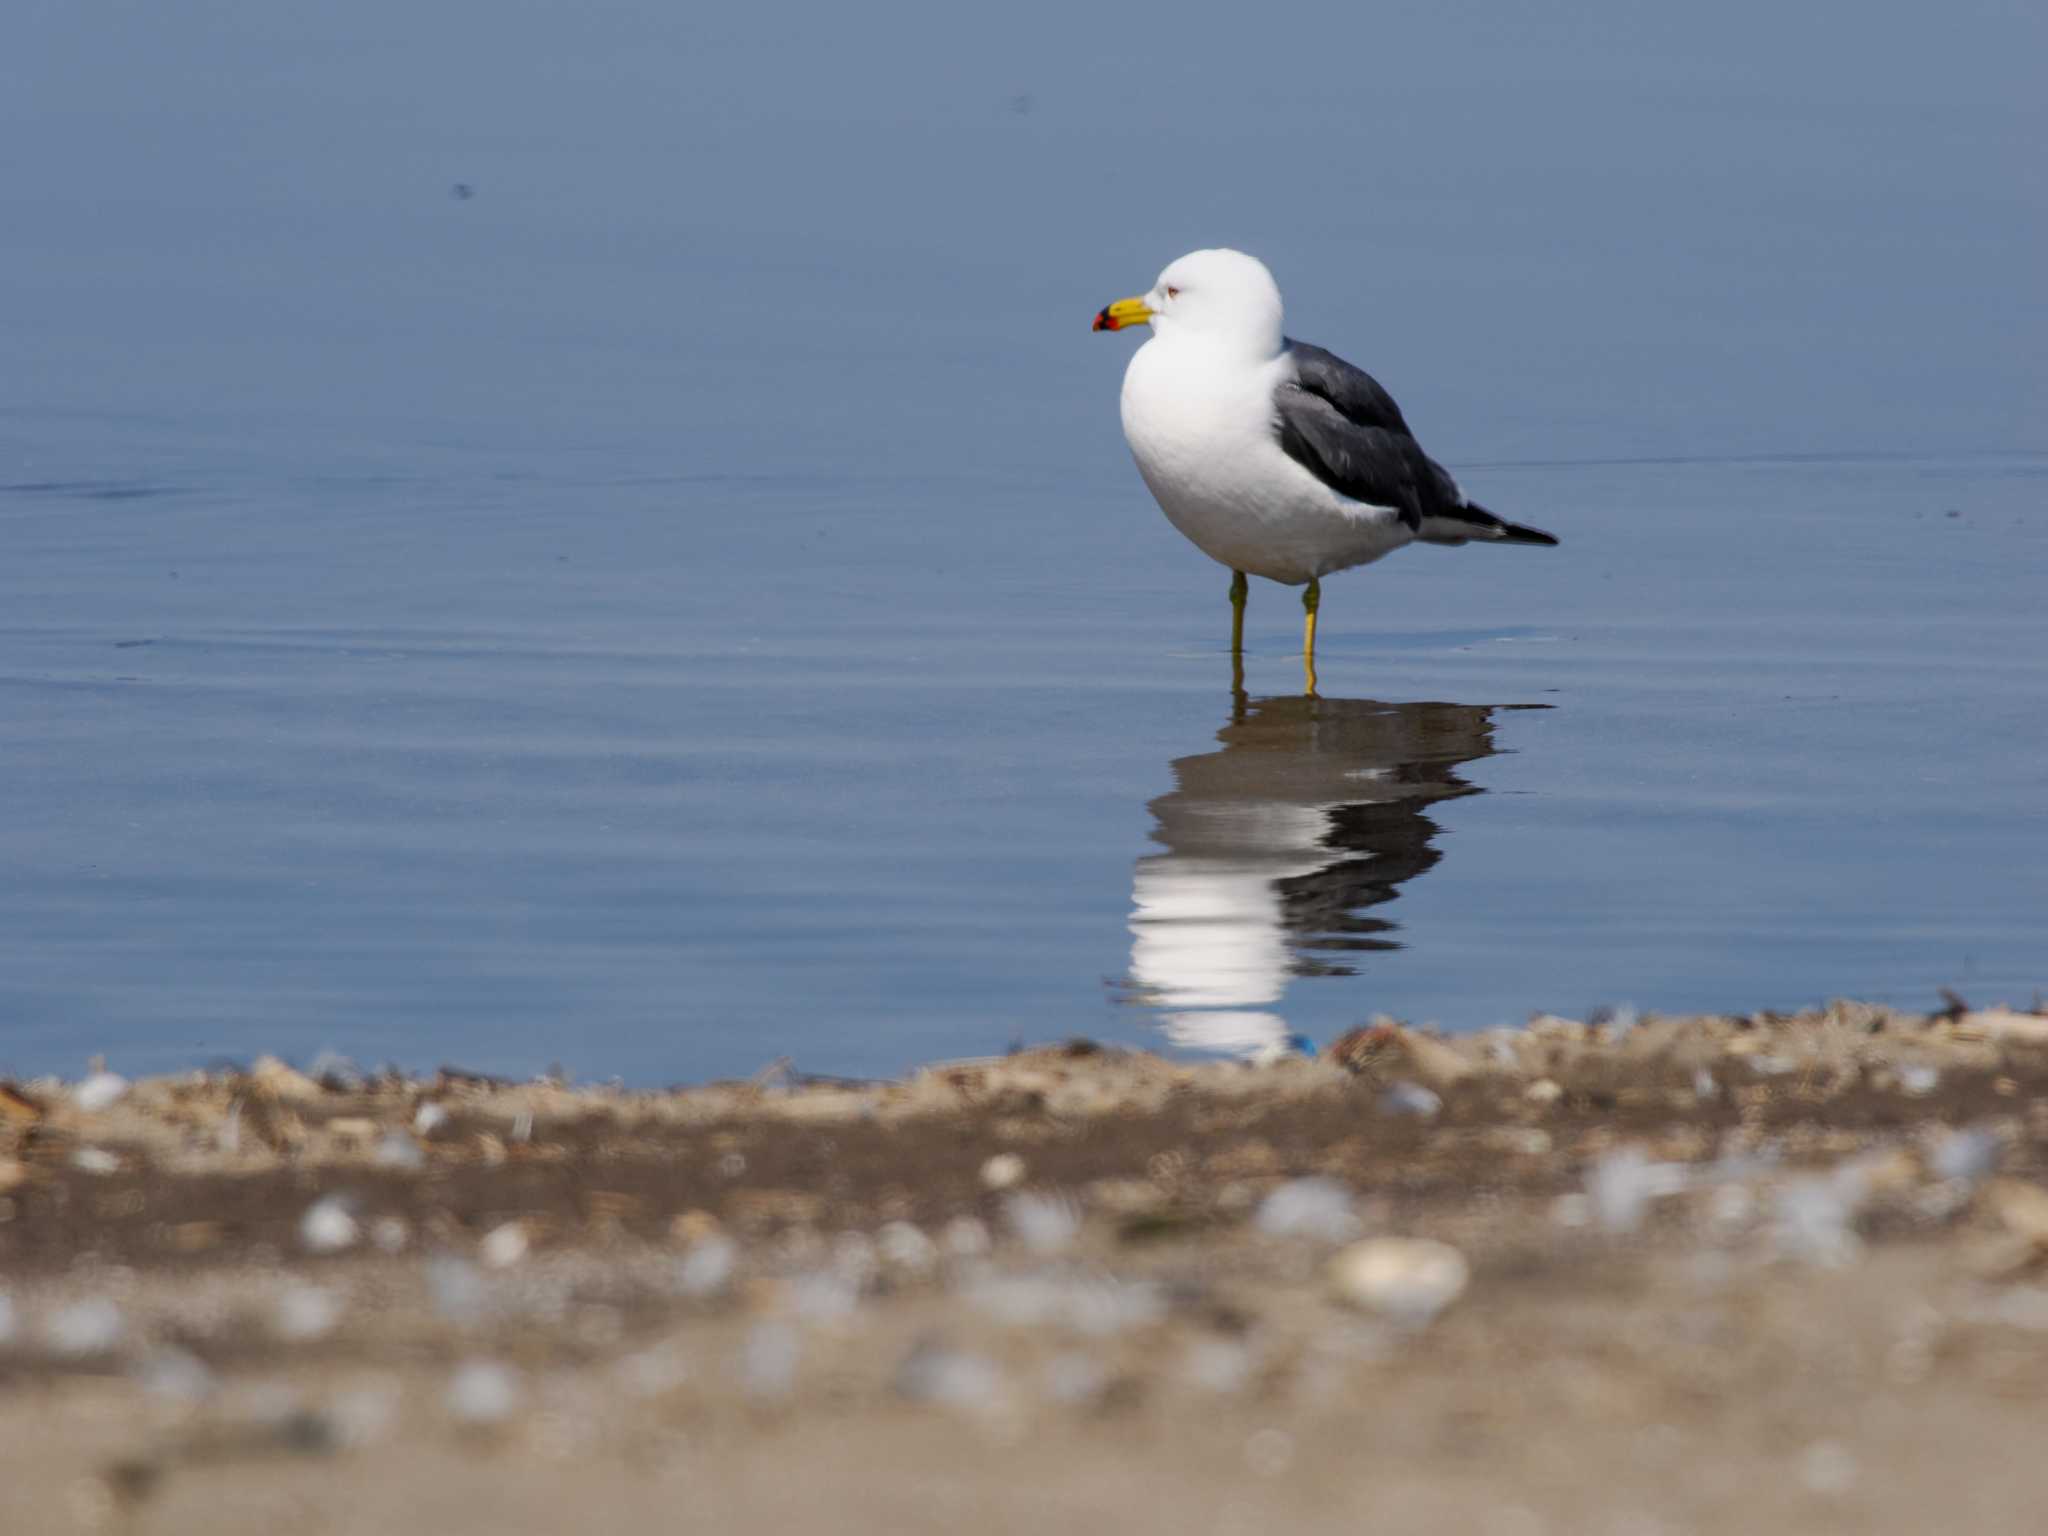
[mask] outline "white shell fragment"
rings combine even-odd
[[[1332,1259],[1328,1272],[1331,1285],[1338,1297],[1351,1305],[1380,1313],[1409,1327],[1423,1327],[1462,1293],[1469,1280],[1469,1265],[1458,1249],[1432,1239],[1372,1238],[1344,1249]]]

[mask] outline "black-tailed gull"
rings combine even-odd
[[[1314,647],[1321,577],[1375,560],[1411,542],[1451,545],[1479,542],[1556,545],[1550,533],[1504,521],[1466,497],[1451,474],[1422,451],[1393,399],[1370,375],[1321,348],[1285,337],[1280,291],[1264,263],[1239,251],[1220,249],[1194,252],[1168,265],[1148,294],[1111,303],[1094,317],[1097,331],[1147,324],[1153,333],[1127,367],[1121,398],[1123,428],[1141,474],[1171,523],[1203,552],[1232,570],[1233,658],[1241,658],[1247,573],[1305,588],[1304,664],[1308,691],[1315,692]]]

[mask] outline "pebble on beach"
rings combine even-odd
[[[302,1246],[312,1253],[334,1253],[353,1246],[359,1238],[360,1228],[346,1201],[340,1197],[329,1195],[318,1200],[305,1211],[300,1223],[299,1233]]]
[[[1382,1237],[1359,1242],[1341,1251],[1331,1261],[1328,1273],[1333,1292],[1345,1303],[1381,1314],[1405,1326],[1421,1328],[1461,1295],[1469,1281],[1469,1266],[1461,1251],[1447,1244],[1427,1239]]]

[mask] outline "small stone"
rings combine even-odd
[[[1288,1181],[1272,1190],[1261,1203],[1253,1222],[1259,1231],[1269,1236],[1287,1238],[1300,1237],[1335,1243],[1345,1242],[1358,1234],[1360,1223],[1353,1207],[1351,1190],[1335,1180],[1325,1177],[1306,1177]]]
[[[479,1243],[479,1257],[485,1266],[491,1268],[508,1268],[520,1262],[528,1253],[530,1242],[524,1223],[515,1220],[501,1224],[490,1231]]]
[[[737,1245],[721,1234],[714,1233],[694,1243],[678,1264],[676,1279],[678,1289],[686,1296],[702,1298],[717,1294],[727,1287],[735,1270],[738,1254]]]
[[[117,1155],[102,1148],[91,1146],[84,1146],[76,1149],[72,1154],[70,1160],[72,1166],[82,1172],[97,1176],[106,1176],[120,1172],[121,1160]]]
[[[304,1102],[321,1098],[324,1092],[317,1082],[273,1056],[262,1056],[252,1066],[248,1075],[252,1085],[264,1095],[274,1100]]]
[[[1386,1238],[1369,1239],[1348,1247],[1334,1257],[1329,1268],[1329,1280],[1338,1297],[1351,1305],[1380,1313],[1408,1327],[1423,1327],[1463,1292],[1469,1280],[1469,1265],[1457,1248],[1428,1239]]]
[[[427,1260],[425,1278],[431,1300],[438,1314],[448,1321],[463,1325],[475,1323],[483,1314],[488,1298],[488,1287],[481,1271],[465,1259],[449,1255],[440,1255]]]
[[[453,1374],[445,1397],[449,1414],[461,1423],[481,1427],[502,1424],[516,1412],[521,1398],[521,1385],[517,1374],[509,1367],[495,1360],[477,1359],[463,1363]]]
[[[1027,1173],[1027,1167],[1023,1158],[1015,1153],[999,1153],[988,1158],[981,1167],[980,1176],[983,1187],[995,1191],[1011,1189],[1022,1183]]]
[[[414,1139],[400,1131],[390,1131],[380,1138],[373,1153],[373,1160],[377,1166],[404,1171],[417,1170],[425,1165],[425,1155]]]
[[[354,1245],[359,1238],[359,1227],[346,1202],[339,1197],[327,1196],[317,1201],[304,1212],[300,1225],[300,1241],[309,1252],[318,1253],[338,1252]]]
[[[341,1300],[333,1290],[311,1285],[294,1285],[280,1294],[276,1301],[273,1319],[274,1329],[280,1337],[293,1342],[307,1342],[321,1338],[333,1330],[338,1323],[343,1310]]]
[[[307,1066],[306,1075],[326,1090],[344,1093],[358,1093],[365,1087],[365,1080],[352,1059],[330,1049],[322,1049]]]
[[[63,1355],[81,1357],[108,1353],[120,1344],[126,1333],[126,1321],[119,1307],[111,1300],[96,1298],[77,1302],[63,1308],[48,1319],[45,1328],[45,1338],[52,1349]]]
[[[1651,1201],[1684,1191],[1690,1179],[1686,1165],[1653,1161],[1637,1148],[1624,1148],[1598,1160],[1588,1177],[1586,1190],[1593,1216],[1605,1232],[1622,1235],[1637,1230]]]
[[[1005,1392],[1001,1369],[987,1357],[928,1342],[915,1347],[896,1372],[895,1387],[900,1394],[913,1400],[966,1411],[989,1412],[1000,1406]]]
[[[177,1402],[189,1404],[200,1402],[212,1394],[218,1384],[215,1374],[197,1357],[181,1349],[165,1348],[154,1351],[136,1365],[133,1374],[139,1385],[151,1395]]]
[[[1005,1206],[1005,1217],[1013,1233],[1032,1252],[1042,1255],[1057,1254],[1072,1245],[1080,1231],[1080,1211],[1072,1201],[1056,1193],[1027,1192],[1011,1195]]]
[[[1548,1106],[1557,1102],[1563,1096],[1563,1089],[1555,1080],[1548,1078],[1540,1078],[1530,1083],[1523,1092],[1524,1099],[1529,1103],[1540,1106]]]
[[[98,1113],[110,1108],[129,1093],[131,1085],[126,1078],[118,1074],[102,1070],[91,1073],[74,1088],[72,1096],[76,1108],[86,1113]]]
[[[1381,1112],[1390,1115],[1410,1115],[1425,1119],[1433,1118],[1441,1111],[1442,1101],[1440,1095],[1428,1088],[1410,1081],[1400,1081],[1388,1087],[1378,1101]]]
[[[972,1259],[984,1257],[990,1253],[993,1245],[987,1226],[978,1218],[962,1214],[951,1219],[942,1231],[941,1244],[946,1254],[957,1259]]]
[[[431,1138],[435,1132],[447,1124],[450,1117],[448,1111],[440,1104],[430,1099],[420,1103],[413,1118],[412,1127],[415,1136],[424,1139]]]
[[[1949,1134],[1935,1148],[1929,1160],[1930,1171],[1939,1179],[1976,1183],[1996,1172],[2002,1155],[2002,1144],[1996,1132],[1986,1126]]]
[[[1940,1073],[1938,1069],[1930,1065],[1915,1063],[1898,1066],[1896,1074],[1898,1083],[1901,1091],[1908,1096],[1923,1097],[1933,1093],[1939,1087]]]
[[[918,1227],[908,1222],[896,1221],[885,1224],[876,1235],[875,1247],[883,1263],[892,1269],[916,1276],[926,1275],[937,1266],[939,1256],[937,1247]]]

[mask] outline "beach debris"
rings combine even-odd
[[[295,1342],[309,1342],[325,1336],[337,1326],[343,1311],[342,1298],[330,1288],[296,1283],[278,1294],[273,1311],[273,1327],[280,1338]]]
[[[424,1166],[426,1160],[424,1153],[412,1136],[398,1130],[390,1130],[378,1140],[371,1159],[377,1166],[405,1171],[416,1170]]]
[[[522,1221],[514,1220],[497,1225],[481,1239],[478,1249],[479,1257],[484,1267],[498,1269],[508,1268],[517,1264],[526,1257],[530,1247],[530,1239],[526,1225]]]
[[[322,1049],[306,1066],[306,1075],[323,1088],[331,1092],[344,1093],[359,1093],[366,1087],[366,1080],[352,1059],[331,1049]]]
[[[1846,1267],[1860,1256],[1863,1247],[1856,1229],[1856,1219],[1871,1190],[1869,1172],[1860,1162],[1848,1162],[1827,1173],[1792,1178],[1779,1185],[1774,1193],[1772,1240],[1778,1256],[1830,1268]]]
[[[360,1228],[351,1210],[351,1203],[342,1196],[328,1195],[314,1202],[303,1215],[299,1227],[300,1244],[310,1252],[318,1254],[339,1252],[352,1246],[359,1240]]]
[[[129,1080],[119,1074],[104,1070],[98,1070],[91,1073],[77,1084],[72,1091],[73,1104],[81,1111],[89,1114],[98,1113],[110,1108],[127,1095],[131,1087]]]
[[[812,1326],[830,1329],[844,1328],[856,1315],[860,1294],[859,1284],[847,1275],[828,1268],[801,1274],[784,1282],[781,1291],[783,1303],[789,1315]]]
[[[274,1056],[265,1055],[258,1058],[249,1070],[248,1077],[253,1087],[264,1096],[276,1101],[305,1102],[322,1098],[324,1091],[318,1082]]]
[[[967,1289],[968,1300],[998,1322],[1013,1329],[1058,1325],[1091,1337],[1107,1337],[1126,1330],[1156,1323],[1166,1315],[1165,1297],[1149,1282],[1123,1281],[1107,1275],[1085,1275],[1054,1271],[982,1274]]]
[[[1442,1099],[1436,1092],[1415,1082],[1403,1080],[1393,1083],[1381,1095],[1378,1102],[1381,1113],[1395,1116],[1408,1115],[1426,1119],[1433,1118],[1442,1110]]]
[[[1592,1218],[1606,1233],[1620,1235],[1637,1231],[1651,1202],[1685,1191],[1690,1181],[1690,1169],[1684,1164],[1653,1161],[1640,1148],[1625,1147],[1598,1160],[1586,1179],[1586,1193]]]
[[[79,1300],[59,1309],[45,1321],[44,1340],[57,1353],[73,1357],[87,1357],[110,1353],[122,1343],[127,1333],[126,1319],[120,1307],[110,1299],[96,1297]]]
[[[892,1269],[911,1276],[924,1276],[936,1268],[939,1260],[939,1249],[919,1227],[907,1221],[893,1221],[884,1225],[876,1234],[875,1249],[883,1264]]]
[[[1342,1250],[1330,1261],[1329,1282],[1338,1298],[1353,1306],[1379,1313],[1411,1329],[1425,1326],[1466,1289],[1470,1269],[1461,1251],[1447,1244],[1429,1239],[1385,1237],[1364,1240]]]
[[[201,1360],[187,1351],[173,1347],[164,1347],[151,1352],[134,1365],[132,1375],[138,1385],[150,1395],[178,1403],[195,1404],[211,1396],[218,1386],[218,1378]]]
[[[460,1325],[471,1325],[483,1316],[489,1297],[489,1286],[481,1270],[468,1260],[454,1255],[440,1254],[427,1259],[424,1272],[429,1297],[437,1313],[445,1320]]]
[[[2002,1157],[2002,1142],[1996,1131],[1985,1125],[1952,1132],[1941,1139],[1933,1148],[1928,1161],[1929,1171],[1938,1179],[1976,1184],[1996,1172]]]
[[[1912,1097],[1924,1097],[1935,1092],[1939,1085],[1941,1074],[1937,1068],[1923,1063],[1906,1063],[1896,1068],[1896,1077],[1901,1092]]]
[[[522,1395],[522,1382],[512,1367],[494,1359],[474,1358],[460,1364],[451,1375],[445,1397],[445,1405],[451,1417],[466,1425],[481,1427],[499,1425],[510,1419],[519,1407]]]
[[[1023,1158],[1015,1153],[1006,1152],[992,1155],[980,1167],[980,1181],[986,1189],[999,1192],[1020,1186],[1027,1174],[1027,1166]]]
[[[694,1242],[676,1265],[676,1288],[685,1296],[701,1299],[723,1292],[730,1282],[737,1264],[738,1247],[731,1239],[714,1231]]]
[[[950,1347],[938,1341],[927,1339],[916,1344],[895,1372],[893,1383],[896,1392],[911,1400],[964,1411],[987,1413],[1002,1407],[1007,1393],[1001,1368],[986,1356]]]
[[[1071,1246],[1078,1236],[1081,1224],[1081,1213],[1077,1203],[1067,1196],[1052,1191],[1026,1191],[1011,1195],[1005,1204],[1005,1217],[1011,1232],[1032,1252],[1041,1255],[1058,1254]]]
[[[1259,1206],[1254,1217],[1254,1226],[1265,1235],[1286,1238],[1300,1237],[1333,1243],[1345,1242],[1358,1235],[1360,1224],[1349,1188],[1329,1177],[1313,1176],[1290,1180],[1269,1192]]]
[[[122,1164],[118,1155],[103,1148],[92,1146],[81,1146],[73,1151],[69,1160],[72,1167],[82,1172],[96,1176],[112,1175],[120,1171]]]

